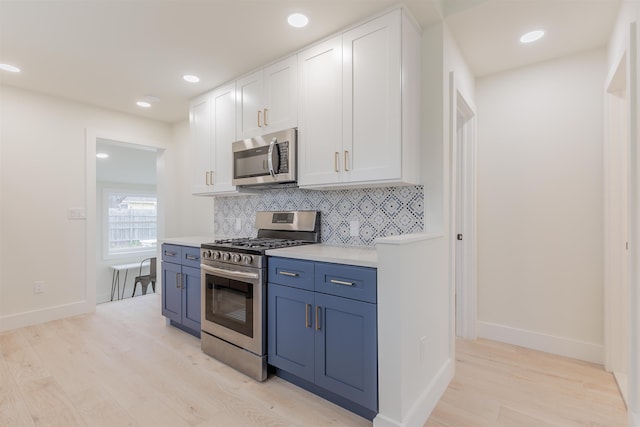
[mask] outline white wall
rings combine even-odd
[[[639,276],[640,254],[638,247],[640,243],[640,221],[638,217],[640,210],[640,197],[637,192],[640,187],[640,138],[638,130],[640,123],[640,93],[638,72],[640,68],[640,35],[638,35],[638,23],[640,23],[640,2],[623,1],[621,5],[617,19],[607,48],[607,71],[612,70],[617,64],[623,53],[626,52],[628,61],[635,62],[628,71],[629,100],[631,105],[629,118],[631,146],[630,173],[632,181],[630,185],[630,196],[631,211],[629,228],[630,256],[629,265],[631,272],[629,283],[629,329],[628,333],[629,341],[629,364],[628,368],[629,378],[628,402],[629,425],[633,427],[640,427],[640,280]]]
[[[156,142],[160,145],[170,146],[172,137],[171,125],[105,110],[10,87],[0,86],[0,162],[0,205],[2,213],[0,220],[0,331],[87,311],[96,302],[87,297],[86,269],[87,261],[87,220],[67,220],[67,209],[71,207],[86,207],[85,186],[94,184],[86,181],[85,129],[96,129]],[[33,294],[33,282],[37,280],[45,281],[45,293]],[[169,217],[168,226],[178,230]]]
[[[603,182],[602,166],[603,114],[603,86],[606,59],[604,50],[597,50],[481,78],[476,83],[479,140],[477,164],[478,228],[478,334],[485,337],[601,363],[603,352]]]

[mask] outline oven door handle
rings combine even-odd
[[[228,278],[234,279],[238,278],[243,279],[258,279],[260,274],[256,273],[251,273],[238,271],[234,271],[213,267],[203,264],[200,265],[202,270]]]

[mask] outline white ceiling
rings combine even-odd
[[[397,0],[132,0],[127,1],[87,0],[64,1],[54,0],[0,0],[0,62],[19,66],[23,71],[17,74],[0,71],[0,83],[36,91],[171,123],[187,119],[189,99],[266,63],[295,51],[373,14],[397,5]],[[424,29],[440,21],[443,15],[471,68],[477,76],[594,48],[604,46],[613,25],[620,0],[405,0],[406,4]],[[546,28],[548,36],[540,43],[532,46],[520,46],[516,39],[524,31],[534,27]],[[293,11],[305,12],[310,18],[309,27],[295,30],[286,24],[286,16]],[[135,101],[146,96],[156,96],[161,100],[150,109],[137,108]],[[194,85],[182,81],[181,76],[186,73],[198,74],[203,81]]]

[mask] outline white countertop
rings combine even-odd
[[[181,237],[169,237],[161,239],[161,243],[165,243],[186,246],[196,247],[200,247],[204,243],[210,243],[217,239],[213,236],[183,236]]]
[[[319,244],[306,245],[276,249],[267,250],[266,254],[270,256],[277,256],[281,257],[334,263],[377,268],[377,252],[375,247],[364,247],[352,246],[350,247]]]

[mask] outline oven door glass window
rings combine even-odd
[[[206,274],[206,319],[219,325],[226,327],[251,338],[253,337],[253,284],[208,274]]]

